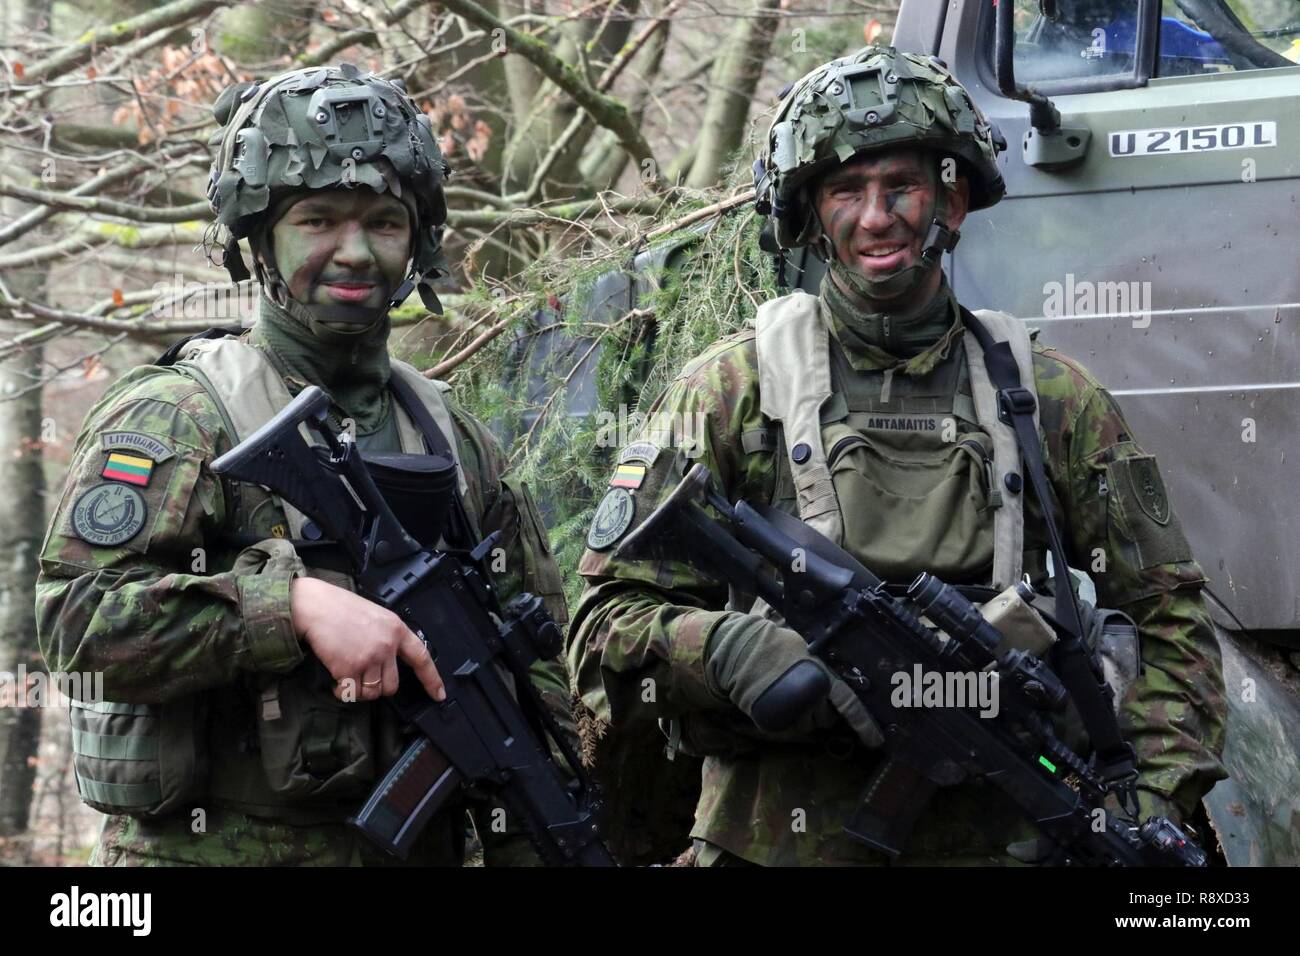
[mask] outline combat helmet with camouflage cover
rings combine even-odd
[[[416,287],[429,310],[442,312],[430,281],[446,273],[441,238],[447,214],[443,185],[451,171],[435,141],[430,120],[406,92],[401,80],[390,81],[346,62],[338,66],[292,70],[262,82],[238,82],[224,89],[212,109],[221,126],[209,141],[217,149],[207,192],[216,223],[227,230],[223,262],[235,282],[250,278],[236,241],[246,237],[254,254],[254,268],[265,291],[290,312],[306,311],[291,295],[275,267],[268,239],[268,218],[279,200],[305,190],[366,185],[378,192],[388,191],[406,206],[411,217],[412,246],[407,276],[384,310],[398,304]]]
[[[790,249],[816,242],[822,232],[810,200],[809,187],[826,172],[864,152],[899,146],[923,146],[954,157],[970,182],[970,210],[990,207],[1002,198],[1006,189],[996,163],[997,152],[1005,147],[1004,140],[941,61],[882,46],[870,46],[816,68],[786,90],[771,125],[760,158],[754,165],[756,196],[760,212],[771,215],[778,247]]]

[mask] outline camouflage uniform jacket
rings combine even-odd
[[[292,630],[289,599],[292,570],[267,564],[260,574],[233,570],[250,539],[285,536],[285,513],[261,488],[219,480],[208,465],[232,445],[219,408],[200,383],[179,369],[144,365],[133,370],[92,408],[79,435],[65,485],[42,548],[36,594],[40,646],[51,671],[102,672],[105,699],[136,704],[161,704],[200,694],[211,702],[212,741],[224,745],[213,766],[234,767],[240,775],[261,774],[254,717],[258,685],[318,663]],[[306,819],[268,818],[198,798],[206,816],[206,836],[195,836],[190,813],[154,820],[108,816],[98,850],[100,862],[266,864],[380,862],[387,860],[342,822],[360,805],[365,793]],[[482,424],[449,400],[456,441],[467,481],[466,509],[484,535],[500,529],[505,569],[495,577],[503,602],[524,589],[542,596],[557,622],[567,619],[559,577],[541,520],[526,487],[508,475],[502,449]],[[146,505],[143,528],[117,546],[94,546],[72,532],[72,510],[86,491],[104,482],[108,456],[100,436],[129,432],[173,453],[155,464],[140,491]],[[413,862],[459,864],[464,838],[464,812],[447,812],[433,822],[417,847]],[[573,731],[564,663],[558,659],[533,667],[534,683],[563,726]],[[499,861],[537,861],[531,850],[514,837],[501,843]],[[343,704],[373,709],[373,727],[390,718],[382,702]],[[491,841],[492,827],[479,824],[478,832]],[[237,531],[245,545],[229,541]]]
[[[765,864],[883,863],[886,859],[840,832],[866,784],[871,755],[847,754],[822,742],[767,739],[706,682],[703,664],[708,639],[727,612],[727,587],[682,561],[615,558],[616,545],[599,542],[581,558],[579,569],[587,582],[570,631],[569,658],[576,692],[598,718],[611,723],[686,715],[687,744],[706,738],[688,728],[729,725],[733,733],[704,760],[703,789],[692,835],[750,862]],[[1032,358],[1040,404],[1041,435],[1053,504],[1072,567],[1097,570],[1096,555],[1105,552],[1105,573],[1095,574],[1099,605],[1125,610],[1139,626],[1144,671],[1122,701],[1121,730],[1138,752],[1144,810],[1158,794],[1186,816],[1223,771],[1218,758],[1223,742],[1223,687],[1219,649],[1199,591],[1206,581],[1171,513],[1161,526],[1107,484],[1108,465],[1145,456],[1111,395],[1080,364],[1049,347],[1035,344]],[[690,454],[640,443],[619,457],[648,467],[633,494],[635,512],[623,538],[655,509],[694,460],[707,465],[725,497],[767,503],[797,514],[792,488],[779,487],[785,445],[761,410],[755,333],[751,328],[720,340],[684,369],[651,409],[650,421],[681,423],[688,436],[702,429]],[[924,813],[900,862],[1003,861],[1005,844],[1034,834],[999,791],[979,781],[940,791]],[[948,334],[896,370],[919,381],[965,361],[958,320]],[[1045,583],[1046,531],[1032,493],[1025,497],[1024,567],[1036,587]],[[853,374],[882,374],[882,355],[847,355]],[[755,745],[737,748],[735,732],[742,724]],[[889,579],[907,582],[923,567]]]

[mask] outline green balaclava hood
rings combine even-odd
[[[939,288],[933,298],[905,312],[871,312],[848,297],[836,284],[829,270],[822,279],[820,294],[826,304],[833,334],[848,354],[851,362],[858,356],[869,358],[873,365],[882,367],[917,356],[939,340],[952,329],[957,316],[955,296],[942,273]],[[862,278],[860,274],[849,268],[841,267],[843,274]]]

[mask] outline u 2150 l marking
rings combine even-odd
[[[1277,143],[1277,123],[1273,120],[1256,122],[1173,128],[1157,128],[1111,132],[1109,140],[1111,157],[1117,157],[1163,154],[1190,153],[1234,149],[1275,147]]]

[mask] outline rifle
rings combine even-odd
[[[872,769],[860,805],[844,828],[850,836],[894,858],[902,853],[913,826],[936,789],[980,777],[1003,791],[1052,845],[1050,864],[1206,866],[1206,853],[1169,818],[1122,819],[1104,809],[1106,796],[1121,789],[1058,739],[1049,719],[1071,700],[1067,687],[1047,663],[1027,651],[1007,648],[1003,636],[961,592],[928,573],[919,574],[906,596],[938,628],[929,626],[856,559],[798,519],[773,508],[728,501],[714,490],[709,469],[696,463],[673,492],[617,550],[618,557],[669,557],[692,560],[742,592],[758,595],[810,644],[808,649],[849,685],[884,730],[883,752]],[[982,717],[971,707],[898,707],[892,700],[895,675],[913,673],[918,666],[925,672],[956,676],[992,671],[1001,700],[996,716]],[[806,661],[793,667],[755,703],[751,717],[761,730],[781,731],[829,692],[829,677],[815,662]],[[706,504],[722,517],[716,521],[705,509]]]
[[[213,473],[262,485],[301,511],[343,550],[360,594],[398,614],[430,650],[445,684],[446,700],[436,703],[402,661],[398,692],[387,700],[418,734],[350,822],[377,845],[404,860],[429,819],[463,788],[492,793],[521,821],[545,864],[595,866],[616,864],[598,837],[598,793],[529,681],[528,666],[559,654],[563,636],[537,596],[522,593],[502,608],[481,563],[500,537],[497,531],[468,553],[426,548],[409,535],[383,497],[353,440],[336,435],[326,423],[330,399],[320,388],[311,385],[261,428],[211,464]],[[548,738],[558,747],[576,784],[567,786],[545,743]],[[304,425],[319,435],[325,445],[310,445]],[[513,677],[513,695],[505,673]]]

